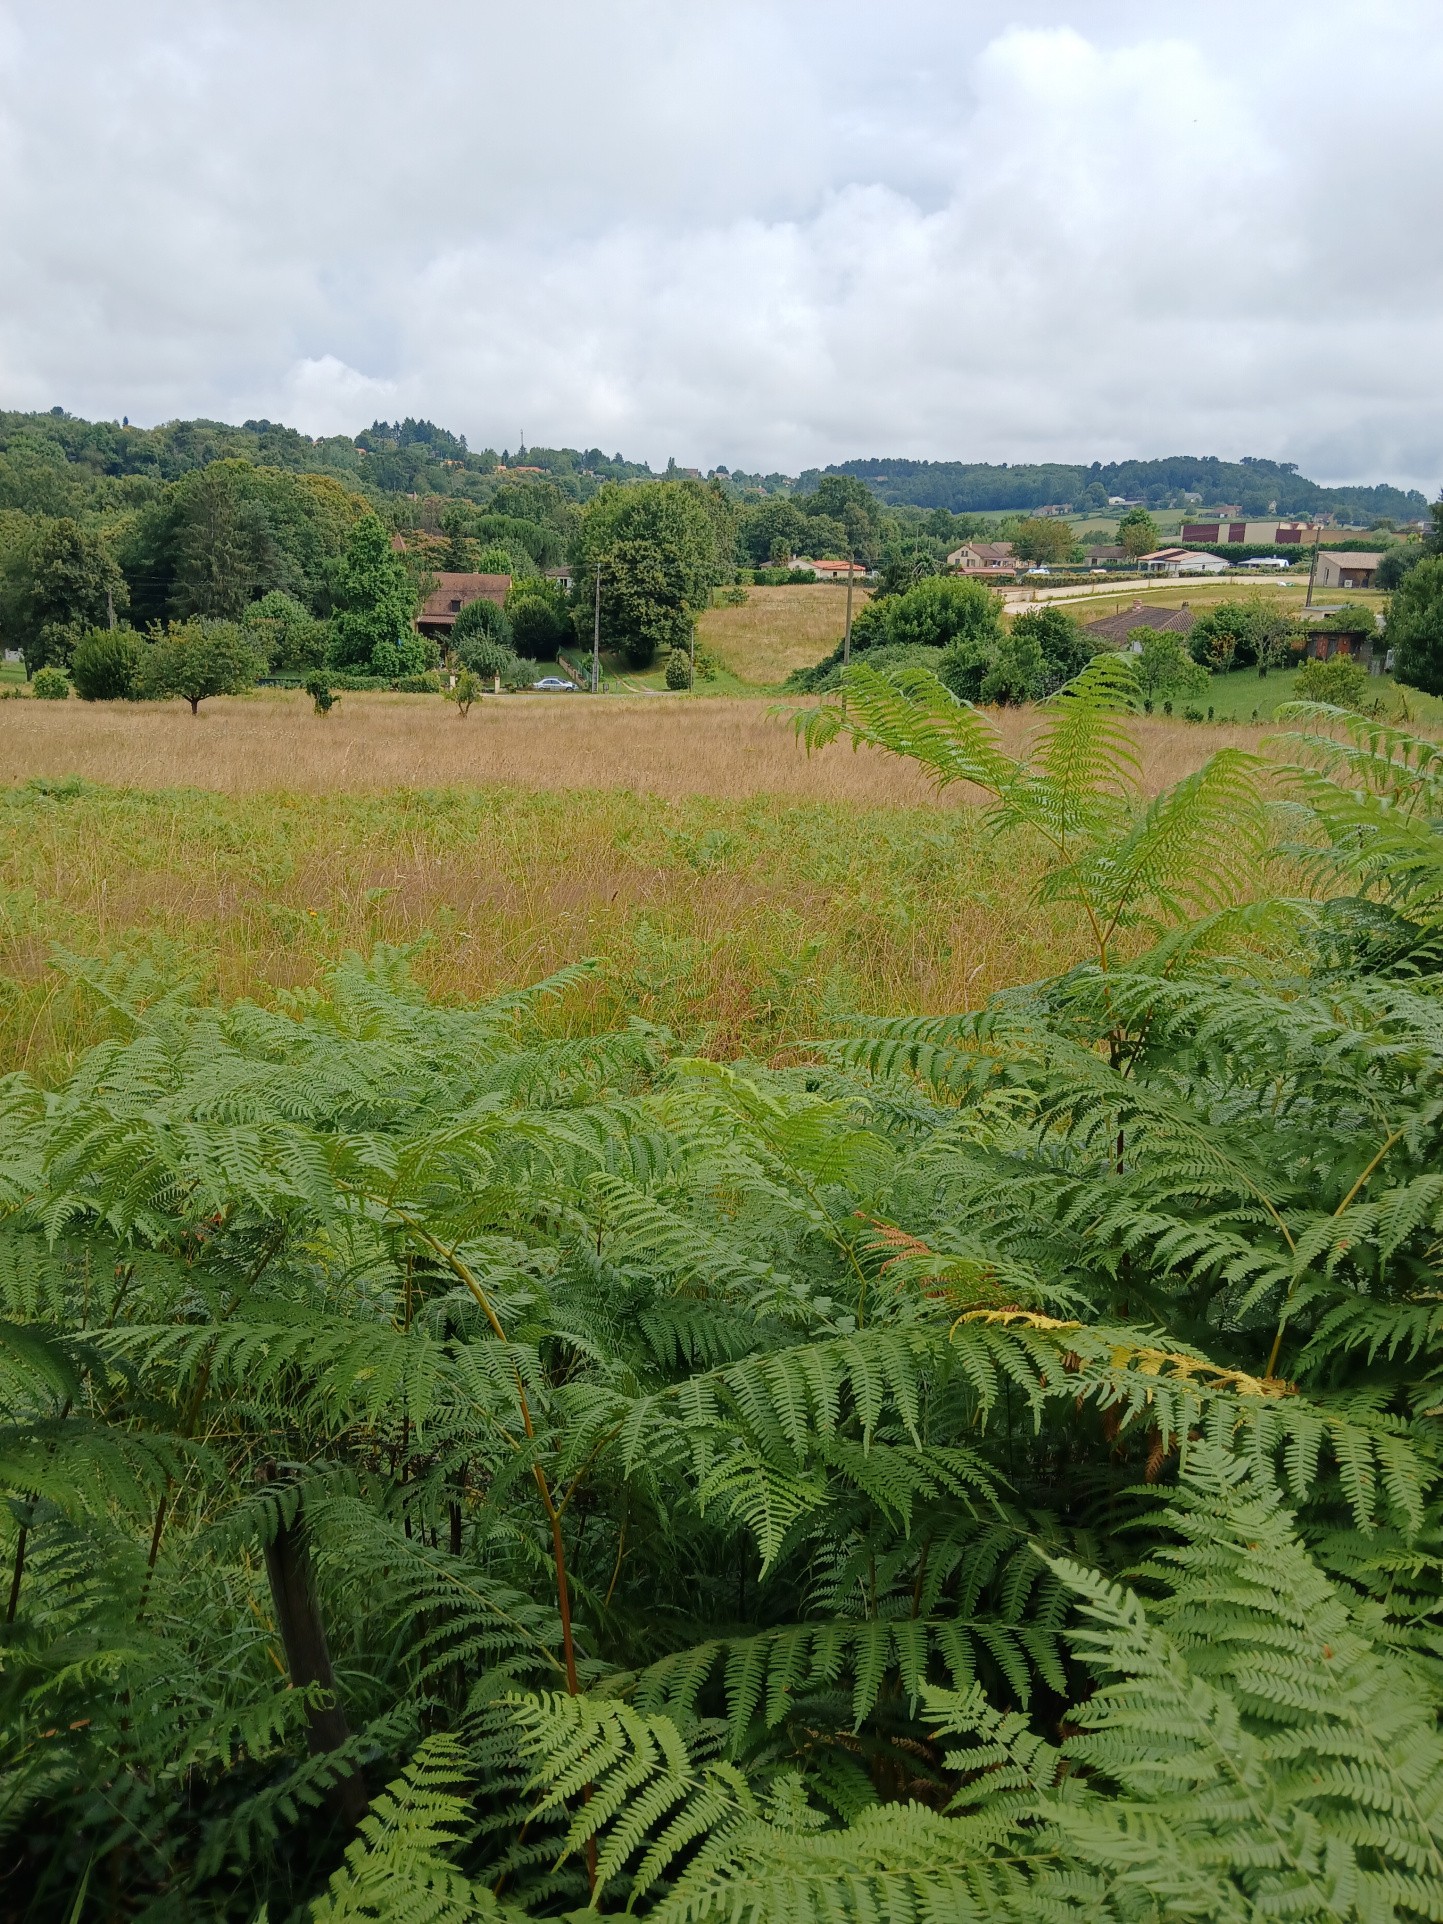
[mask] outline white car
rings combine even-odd
[[[531,685],[534,691],[555,692],[576,691],[577,685],[571,680],[554,676],[546,676]]]

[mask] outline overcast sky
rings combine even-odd
[[[1443,7],[1438,0],[1322,0],[1286,7],[1222,0],[1170,9],[1126,0],[891,0],[874,5],[798,0],[426,0],[0,0],[0,404],[153,422],[177,416],[273,417],[313,432],[356,432],[378,415],[424,414],[484,445],[569,443],[686,465],[795,470],[858,454],[1002,460],[1219,452],[1291,458],[1320,480],[1405,481],[1436,492],[1443,475]]]

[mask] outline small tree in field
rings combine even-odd
[[[306,679],[304,684],[305,692],[312,697],[315,714],[325,717],[329,714],[339,698],[332,689],[328,679],[322,671],[316,669]]]
[[[64,670],[53,665],[46,665],[36,670],[32,684],[33,696],[43,700],[67,700],[70,693],[70,682]]]
[[[668,657],[665,670],[665,684],[668,689],[675,692],[687,691],[692,685],[692,677],[689,653],[683,648],[674,648]]]
[[[178,696],[188,701],[194,716],[203,700],[217,695],[240,693],[253,686],[265,667],[242,631],[235,623],[197,619],[175,624],[148,647],[139,678],[140,691],[148,698],[161,700]]]
[[[469,714],[470,707],[482,695],[482,684],[478,676],[469,668],[463,666],[449,692],[451,700],[455,703],[459,718],[465,719]]]

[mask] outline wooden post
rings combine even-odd
[[[336,1686],[314,1584],[303,1517],[299,1505],[293,1523],[280,1522],[264,1553],[273,1603],[293,1688],[305,1688],[318,1683],[331,1699],[326,1705],[307,1709],[307,1742],[312,1756],[337,1749],[350,1737],[349,1725]],[[369,1801],[362,1772],[355,1767],[337,1780],[328,1797],[335,1813],[353,1829],[367,1812]],[[274,1462],[260,1464],[255,1475],[261,1484],[272,1484],[278,1479]]]

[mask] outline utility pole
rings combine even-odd
[[[592,694],[599,693],[600,614],[601,574],[601,565],[598,560],[595,572],[593,649],[592,664]]]
[[[1313,591],[1316,572],[1320,540],[1320,529],[1316,524],[1314,528],[1313,549],[1305,607],[1311,608],[1313,604]]]
[[[115,630],[117,623],[114,603],[113,588],[107,586],[107,604],[108,624],[109,630]]]

